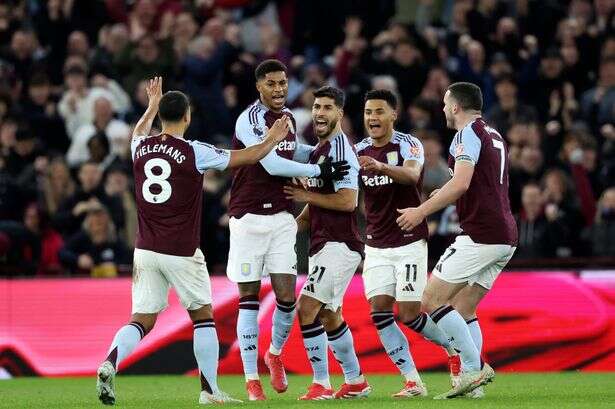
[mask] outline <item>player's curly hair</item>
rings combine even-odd
[[[256,67],[255,72],[255,76],[257,80],[265,78],[266,74],[273,72],[280,72],[288,73],[287,67],[283,63],[278,60],[272,59],[267,59],[262,62]]]

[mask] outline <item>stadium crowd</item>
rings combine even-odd
[[[519,228],[519,246],[514,258],[552,258],[576,256],[615,256],[615,2],[608,0],[458,0],[342,0],[338,1],[146,0],[13,0],[0,3],[0,262],[6,275],[90,274],[95,277],[129,273],[135,233],[136,219],[129,142],[133,125],[147,107],[146,80],[157,74],[164,77],[166,89],[180,89],[190,95],[194,113],[187,138],[229,147],[237,114],[257,98],[253,69],[262,60],[275,57],[289,66],[289,106],[293,109],[300,141],[315,144],[311,121],[312,91],[325,84],[340,86],[347,94],[343,129],[356,143],[366,136],[363,127],[363,95],[373,87],[394,91],[401,102],[397,129],[420,137],[426,151],[424,190],[426,195],[450,178],[445,156],[453,133],[445,127],[441,100],[450,82],[467,80],[482,87],[485,119],[510,143],[511,203]],[[230,174],[209,170],[205,175],[201,245],[212,273],[223,271],[228,249],[228,197]],[[459,229],[453,205],[430,220],[430,254],[438,256]]]

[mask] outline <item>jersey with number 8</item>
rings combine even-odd
[[[487,244],[507,244],[516,247],[518,235],[516,225],[511,211],[508,193],[509,185],[509,175],[508,150],[505,141],[497,131],[486,124],[482,118],[478,118],[467,125],[455,135],[449,149],[449,166],[452,170],[456,161],[466,161],[474,164],[474,171],[469,188],[457,201],[456,206],[462,230],[476,243]]]
[[[201,216],[202,210],[203,172],[209,168],[224,170],[228,164],[231,154],[226,150],[218,149],[211,145],[193,141],[189,141],[169,135],[134,138],[131,145],[135,183],[135,194],[138,212],[138,226],[135,247],[141,249],[169,255],[188,257],[193,256],[200,243]]]

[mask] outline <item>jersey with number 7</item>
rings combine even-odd
[[[230,152],[207,144],[163,134],[155,136],[133,138],[131,145],[135,183],[135,194],[138,211],[138,225],[135,248],[171,255],[187,257],[193,256],[200,242],[203,183],[203,172],[209,168],[224,170],[228,165],[230,158]]]
[[[474,171],[470,185],[467,191],[457,200],[456,207],[462,229],[475,243],[490,244],[507,244],[516,247],[518,236],[516,224],[511,211],[508,192],[509,188],[509,175],[508,150],[505,141],[497,131],[486,124],[482,118],[477,118],[455,134],[449,150],[449,166],[452,170],[456,161],[466,161],[474,164]]]

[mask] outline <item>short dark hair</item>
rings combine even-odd
[[[452,84],[447,88],[451,95],[457,102],[460,106],[462,110],[473,110],[482,111],[483,99],[481,89],[475,84],[467,82],[458,82]]]
[[[340,89],[335,87],[329,86],[324,86],[314,91],[313,95],[316,98],[328,97],[334,100],[335,105],[340,108],[344,107],[345,100],[345,96],[344,92]]]
[[[386,101],[389,106],[396,111],[398,104],[397,98],[394,93],[388,90],[382,89],[378,89],[376,90],[371,90],[366,93],[364,99],[364,103],[370,100],[382,100]]]
[[[50,85],[50,82],[48,77],[46,73],[42,72],[38,72],[34,74],[33,74],[30,80],[29,85],[31,87],[41,86],[45,86]]]
[[[256,67],[255,72],[255,76],[257,80],[265,78],[266,74],[273,72],[278,72],[283,71],[281,72],[287,73],[288,71],[287,67],[283,63],[278,60],[274,59],[267,59],[262,62]]]
[[[165,122],[177,122],[181,120],[189,107],[190,102],[186,94],[179,91],[168,91],[162,97],[159,104],[159,115],[161,120]]]

